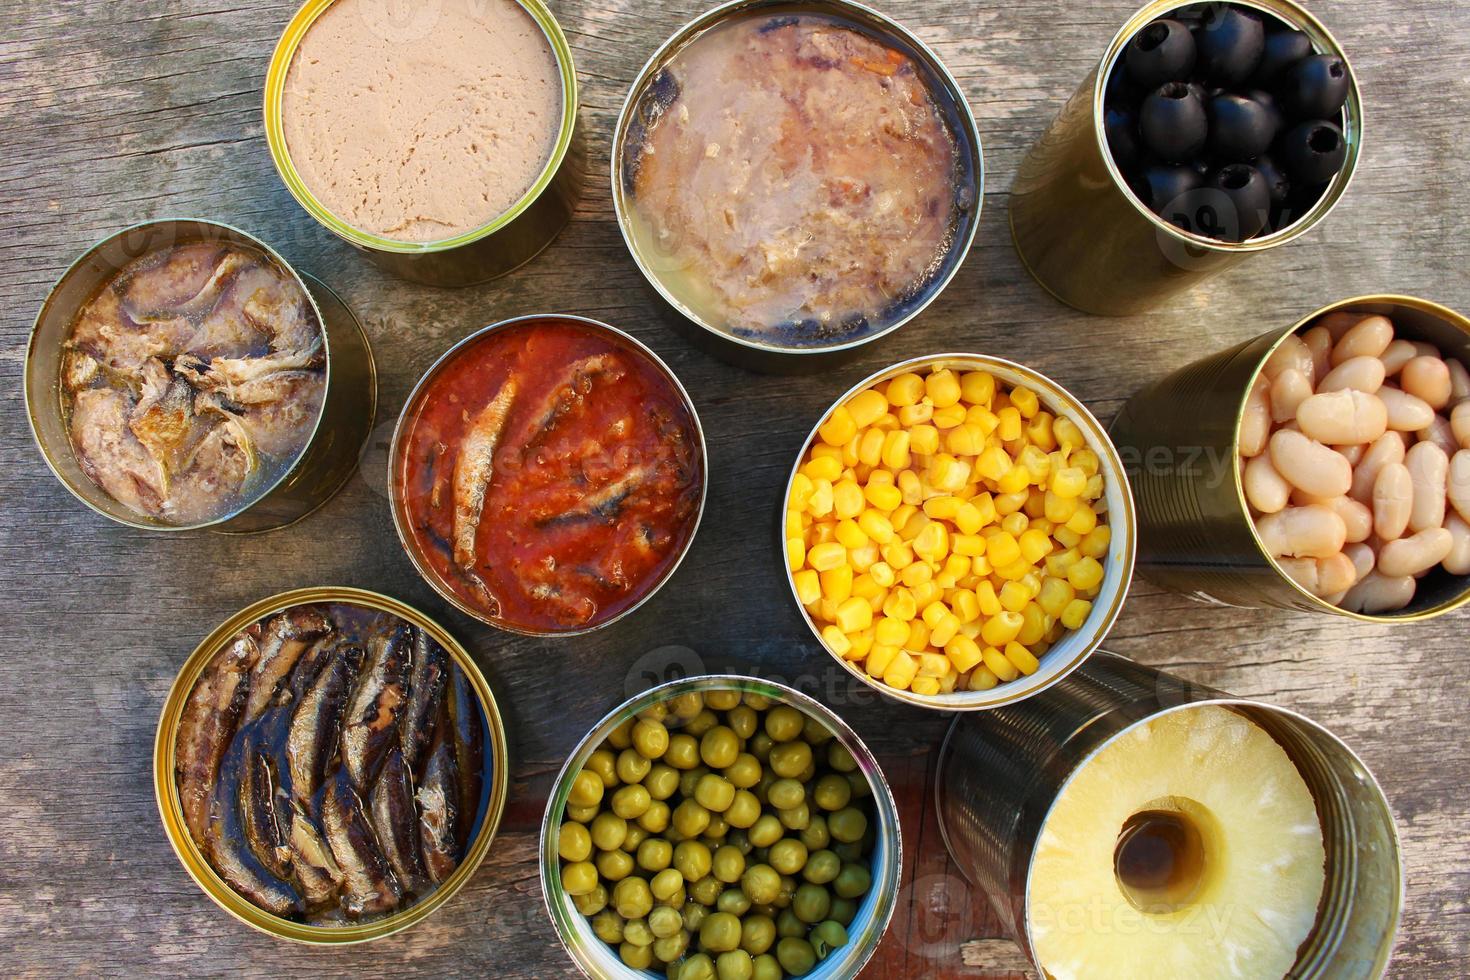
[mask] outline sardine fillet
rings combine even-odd
[[[424,889],[425,873],[420,857],[414,793],[410,775],[399,749],[393,749],[385,760],[382,771],[370,794],[369,807],[377,838],[390,866],[404,888],[411,893]]]
[[[253,627],[235,638],[204,671],[188,697],[179,723],[175,765],[178,789],[186,824],[195,842],[203,848],[213,792],[222,760],[233,736],[248,694],[248,674],[259,653]]]
[[[397,906],[402,897],[401,887],[384,859],[373,830],[365,816],[360,798],[342,773],[328,786],[323,805],[323,829],[334,858],[343,874],[343,911],[352,918],[388,912]]]
[[[312,605],[293,608],[274,617],[265,625],[260,646],[260,655],[252,672],[251,690],[245,713],[246,722],[259,716],[279,694],[284,683],[309,645],[332,630],[334,625],[324,612]]]
[[[431,881],[439,885],[452,874],[458,863],[460,849],[456,837],[458,818],[457,796],[458,782],[450,741],[441,737],[429,757],[423,781],[416,794],[420,815],[419,824],[423,862]]]
[[[506,381],[494,397],[475,418],[462,441],[454,466],[453,479],[454,518],[453,525],[454,561],[463,568],[471,568],[475,560],[475,540],[482,514],[486,493],[493,477],[494,455],[517,391],[515,380]]]
[[[342,730],[340,752],[343,766],[356,790],[364,795],[373,781],[389,746],[399,739],[398,720],[407,702],[407,690],[411,645],[410,626],[402,623],[387,633],[379,633],[368,639],[368,655],[358,682],[349,699]]]
[[[330,662],[324,666],[303,697],[292,718],[287,740],[287,757],[293,798],[310,812],[313,797],[325,774],[325,769],[335,747],[348,686],[362,654],[359,647],[342,647],[335,651]]]

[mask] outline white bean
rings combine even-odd
[[[1418,532],[1433,528],[1439,528],[1443,525],[1446,503],[1448,459],[1444,451],[1432,442],[1419,442],[1407,451],[1404,464],[1413,479],[1413,506],[1409,521],[1410,530]]]
[[[1356,569],[1352,559],[1343,553],[1317,560],[1317,582],[1316,595],[1323,597],[1346,591],[1356,583]]]
[[[1365,542],[1373,532],[1374,524],[1374,515],[1369,507],[1347,496],[1340,496],[1329,501],[1324,505],[1335,511],[1343,521],[1346,529],[1346,542],[1351,543]]]
[[[1406,340],[1398,339],[1393,341],[1380,357],[1387,376],[1392,376],[1398,374],[1405,364],[1419,353],[1414,344]]]
[[[1304,434],[1319,442],[1332,445],[1372,443],[1386,433],[1388,416],[1385,405],[1376,395],[1355,389],[1342,389],[1311,395],[1296,408],[1296,417]],[[1288,375],[1284,374],[1277,379],[1277,385]]]
[[[1348,592],[1339,605],[1350,611],[1374,615],[1401,610],[1412,601],[1417,583],[1412,576],[1386,577],[1374,570]]]
[[[1331,367],[1330,356],[1335,340],[1330,331],[1321,326],[1315,326],[1301,335],[1301,339],[1311,353],[1313,362],[1313,379],[1320,379],[1326,376]]]
[[[1274,557],[1301,557],[1326,558],[1340,552],[1345,544],[1346,529],[1341,517],[1327,507],[1314,505],[1302,507],[1294,507],[1262,517],[1257,524],[1257,531],[1267,551]]]
[[[1334,347],[1331,357],[1331,363],[1336,366],[1353,357],[1361,356],[1380,357],[1395,337],[1392,323],[1386,317],[1374,315],[1364,318],[1346,332]]]
[[[1270,380],[1263,374],[1259,374],[1253,383],[1242,415],[1238,438],[1240,455],[1253,458],[1265,450],[1271,429],[1271,409],[1269,399]]]
[[[1335,342],[1339,340],[1353,327],[1367,318],[1366,314],[1344,311],[1338,311],[1321,316],[1315,323],[1314,329],[1320,328],[1328,332]]]
[[[1470,450],[1459,450],[1450,458],[1447,474],[1446,494],[1448,501],[1461,518],[1470,520]]]
[[[1429,404],[1417,397],[1385,384],[1375,395],[1383,401],[1387,410],[1388,428],[1393,430],[1411,432],[1420,430],[1430,425],[1434,417],[1434,410]]]
[[[1435,409],[1442,408],[1450,402],[1452,387],[1448,366],[1437,356],[1437,350],[1434,356],[1417,356],[1406,363],[1401,371],[1401,385],[1404,391],[1419,398]]]
[[[1357,466],[1361,460],[1367,448],[1367,444],[1356,444],[1352,445],[1340,445],[1332,447],[1347,459],[1350,465]]]
[[[1371,394],[1376,392],[1383,384],[1386,375],[1384,362],[1377,358],[1369,357],[1356,357],[1349,359],[1331,370],[1318,384],[1316,389],[1318,393],[1329,392],[1345,389],[1353,389]]]
[[[1366,543],[1348,543],[1344,548],[1344,552],[1352,561],[1355,567],[1355,584],[1360,581],[1376,567],[1376,555],[1372,548]]]
[[[1470,401],[1462,401],[1455,405],[1450,416],[1451,429],[1461,448],[1470,448]]]
[[[1251,506],[1261,513],[1276,513],[1287,506],[1291,489],[1290,484],[1282,478],[1272,465],[1268,455],[1260,455],[1247,461],[1242,474],[1242,482],[1246,497]]]
[[[1458,402],[1470,398],[1470,370],[1467,370],[1463,363],[1457,359],[1446,359],[1451,378],[1452,400]]]
[[[1379,470],[1388,463],[1401,463],[1405,457],[1406,447],[1403,437],[1399,433],[1390,431],[1373,443],[1366,451],[1355,467],[1350,496],[1362,503],[1371,503],[1374,484]]]
[[[1432,442],[1440,447],[1448,455],[1452,455],[1462,448],[1455,437],[1451,424],[1441,415],[1437,414],[1430,425],[1416,434],[1417,441],[1423,441]]]
[[[1453,534],[1443,527],[1436,526],[1418,532],[1410,536],[1385,543],[1379,551],[1377,566],[1380,573],[1387,577],[1412,576],[1428,570],[1442,562],[1449,554],[1453,545]]]
[[[1318,586],[1318,560],[1311,558],[1301,558],[1281,557],[1276,559],[1278,565],[1285,574],[1304,589],[1314,595],[1319,595]]]
[[[1264,364],[1263,373],[1269,378],[1274,380],[1282,372],[1289,369],[1298,370],[1311,381],[1313,377],[1314,364],[1311,351],[1298,335],[1290,335],[1283,339]]]
[[[1445,569],[1453,575],[1470,575],[1470,526],[1457,514],[1450,514],[1447,518],[1445,527],[1452,535],[1453,543],[1449,553],[1442,562]]]
[[[1288,422],[1294,418],[1301,403],[1314,395],[1312,385],[1307,376],[1295,367],[1290,367],[1283,370],[1275,376],[1270,389],[1270,401],[1273,421],[1277,423]]]
[[[1295,487],[1315,496],[1324,497],[1336,497],[1346,494],[1351,487],[1353,474],[1352,468],[1345,458],[1327,446],[1311,439],[1302,433],[1282,428],[1271,436],[1268,446],[1272,464],[1278,473]]]
[[[1412,513],[1414,497],[1414,487],[1412,477],[1407,467],[1400,463],[1388,463],[1380,469],[1374,484],[1372,499],[1374,531],[1382,541],[1390,541],[1401,537],[1408,526]]]

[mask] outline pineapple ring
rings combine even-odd
[[[1065,784],[1043,826],[1029,875],[1029,926],[1038,962],[1053,978],[1146,978],[1279,977],[1286,975],[1314,924],[1326,874],[1322,832],[1313,797],[1294,763],[1266,731],[1239,713],[1214,704],[1185,707],[1154,718],[1107,743]],[[1114,853],[1120,831],[1136,813],[1159,809],[1180,811],[1199,830],[1204,849],[1204,864],[1193,899],[1166,913],[1141,911],[1118,880]]]

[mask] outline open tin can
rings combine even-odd
[[[272,55],[265,81],[264,104],[265,131],[273,162],[286,187],[301,206],[324,227],[365,254],[382,269],[407,280],[434,286],[454,287],[483,283],[514,270],[541,253],[570,221],[579,196],[584,157],[577,125],[579,94],[571,48],[555,16],[541,0],[515,0],[539,26],[555,56],[561,81],[561,113],[554,147],[541,172],[519,200],[481,227],[441,241],[409,241],[392,239],[355,228],[331,212],[309,189],[292,161],[283,119],[284,93],[293,58],[312,25],[336,0],[306,0],[289,22]]]
[[[1265,550],[1246,502],[1239,460],[1239,436],[1249,393],[1272,353],[1286,340],[1328,314],[1342,312],[1388,315],[1409,339],[1432,343],[1446,355],[1470,365],[1470,318],[1437,304],[1410,296],[1370,295],[1343,300],[1316,311],[1284,330],[1274,330],[1196,362],[1136,392],[1119,413],[1110,428],[1128,469],[1136,497],[1140,526],[1138,569],[1152,581],[1175,592],[1226,605],[1279,608],[1338,615],[1375,623],[1413,622],[1434,618],[1470,602],[1470,579],[1438,570],[1421,580],[1411,604],[1400,612],[1373,615],[1353,612],[1324,601],[1293,580]]]
[[[1015,244],[1022,262],[1041,285],[1061,301],[1090,314],[1120,315],[1144,312],[1252,255],[1291,242],[1322,223],[1345,193],[1359,161],[1363,127],[1363,109],[1355,75],[1348,68],[1349,92],[1343,117],[1347,159],[1315,204],[1285,228],[1235,244],[1186,231],[1153,213],[1129,186],[1109,149],[1104,126],[1106,87],[1130,40],[1148,24],[1179,9],[1198,5],[1190,0],[1152,0],[1128,19],[1108,46],[1103,57],[1021,163],[1010,197],[1010,219]],[[1339,43],[1313,15],[1292,0],[1236,0],[1232,5],[1250,8],[1306,34],[1317,50],[1347,60]]]
[[[389,503],[399,541],[420,574],[444,598],[467,615],[495,627],[523,635],[560,637],[580,635],[612,625],[642,607],[677,571],[697,535],[707,496],[709,467],[704,432],[692,399],[670,367],[653,351],[627,332],[589,318],[565,314],[530,314],[482,327],[453,345],[430,366],[410,392],[395,427],[389,451]],[[489,612],[471,603],[428,559],[416,536],[409,503],[410,437],[416,422],[431,399],[433,385],[464,352],[496,334],[540,323],[567,325],[595,336],[599,335],[640,362],[640,366],[662,379],[669,393],[677,399],[689,421],[693,443],[693,466],[698,484],[697,501],[674,558],[640,596],[613,615],[586,626],[538,629]],[[508,447],[492,448],[493,470],[500,474],[507,465],[499,454]]]
[[[927,308],[955,277],[974,241],[983,201],[984,169],[979,132],[963,89],[936,54],[907,29],[880,13],[853,0],[730,0],[693,19],[658,48],[637,76],[618,117],[612,140],[612,199],[625,244],[669,321],[695,345],[728,363],[762,373],[789,374],[816,372],[853,359],[862,347],[896,331]],[[634,185],[640,141],[666,107],[666,67],[680,52],[706,32],[740,18],[803,14],[823,15],[875,39],[910,58],[923,75],[935,107],[953,140],[956,163],[954,186],[956,220],[942,259],[927,275],[921,287],[876,329],[865,329],[853,337],[824,344],[803,345],[734,332],[700,314],[673,292],[663,278],[677,258],[642,244],[635,228]]]
[[[952,858],[972,884],[988,896],[1003,925],[1035,963],[1031,871],[1044,824],[1074,775],[1105,748],[1156,717],[1213,704],[1235,711],[1265,730],[1296,765],[1315,801],[1326,855],[1325,882],[1314,927],[1300,949],[1289,977],[1367,980],[1381,976],[1391,954],[1404,901],[1398,836],[1389,804],[1370,772],[1350,749],[1327,730],[1291,710],[1225,695],[1104,651],[1044,695],[996,711],[957,718],[940,751],[935,801],[942,832]]]
[[[439,624],[411,606],[377,593],[345,587],[313,587],[286,592],[255,602],[226,620],[199,644],[183,665],[165,701],[158,726],[154,751],[154,790],[166,835],[189,876],[219,906],[244,924],[274,937],[312,945],[345,945],[382,938],[420,922],[451,899],[470,880],[487,855],[503,814],[508,788],[508,760],[505,729],[493,692],[467,650]],[[470,842],[454,872],[423,899],[398,912],[361,924],[313,925],[273,915],[243,897],[223,879],[195,842],[186,822],[176,775],[176,742],[187,699],[212,659],[242,630],[281,611],[307,604],[338,604],[393,616],[428,634],[448,655],[473,689],[483,725],[484,767],[480,807],[472,826]]]
[[[344,485],[357,466],[359,454],[373,426],[376,409],[376,371],[369,342],[359,322],[337,294],[317,279],[297,272],[278,253],[253,236],[225,224],[198,219],[163,219],[140,224],[108,236],[77,259],[52,289],[37,316],[26,353],[25,396],[32,432],[49,467],[66,488],[92,510],[129,527],[155,531],[210,530],[238,533],[272,530],[294,523],[323,505]],[[128,508],[95,483],[83,470],[69,437],[61,386],[63,347],[79,312],[111,278],[131,262],[159,250],[196,241],[240,246],[261,252],[299,283],[322,327],[325,361],[326,393],[311,436],[292,462],[269,487],[253,492],[244,506],[213,520],[192,524],[172,524]]]
[[[968,353],[926,355],[905,361],[871,375],[849,389],[820,418],[797,455],[777,510],[776,549],[793,600],[816,641],[854,677],[885,695],[915,706],[948,711],[968,711],[992,708],[1020,701],[1052,686],[1085,661],[1099,647],[1120,613],[1132,578],[1135,558],[1136,518],[1127,472],[1106,430],[1079,399],[1051,379],[1029,367],[994,356]],[[986,690],[927,695],[891,687],[880,677],[872,677],[860,665],[833,652],[821,635],[821,628],[803,605],[786,557],[786,511],[794,482],[811,448],[819,442],[819,430],[838,407],[846,405],[855,395],[906,373],[944,369],[960,372],[985,371],[1009,387],[1023,386],[1037,392],[1042,408],[1075,423],[1099,461],[1112,536],[1104,567],[1104,578],[1089,615],[1079,628],[1068,632],[1044,654],[1036,671]]]
[[[540,875],[544,901],[560,941],[579,969],[587,976],[599,980],[633,980],[657,975],[631,968],[621,961],[617,948],[602,940],[562,886],[559,857],[559,832],[577,774],[615,729],[652,707],[684,695],[732,692],[765,698],[773,703],[789,705],[824,726],[850,755],[871,789],[875,828],[873,848],[868,856],[871,884],[847,929],[849,939],[804,975],[815,980],[850,980],[858,975],[881,941],[897,904],[902,866],[901,828],[896,804],[877,760],[859,737],[835,713],[810,697],[784,685],[752,677],[733,675],[708,675],[667,682],[625,701],[601,720],[575,748],[558,775],[547,804],[540,835]]]

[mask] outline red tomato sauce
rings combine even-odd
[[[571,321],[547,318],[500,329],[468,344],[435,371],[406,413],[396,476],[398,503],[420,560],[458,598],[493,621],[538,633],[583,629],[608,621],[646,596],[678,560],[694,530],[704,477],[697,426],[677,386],[645,353],[616,335]]]

